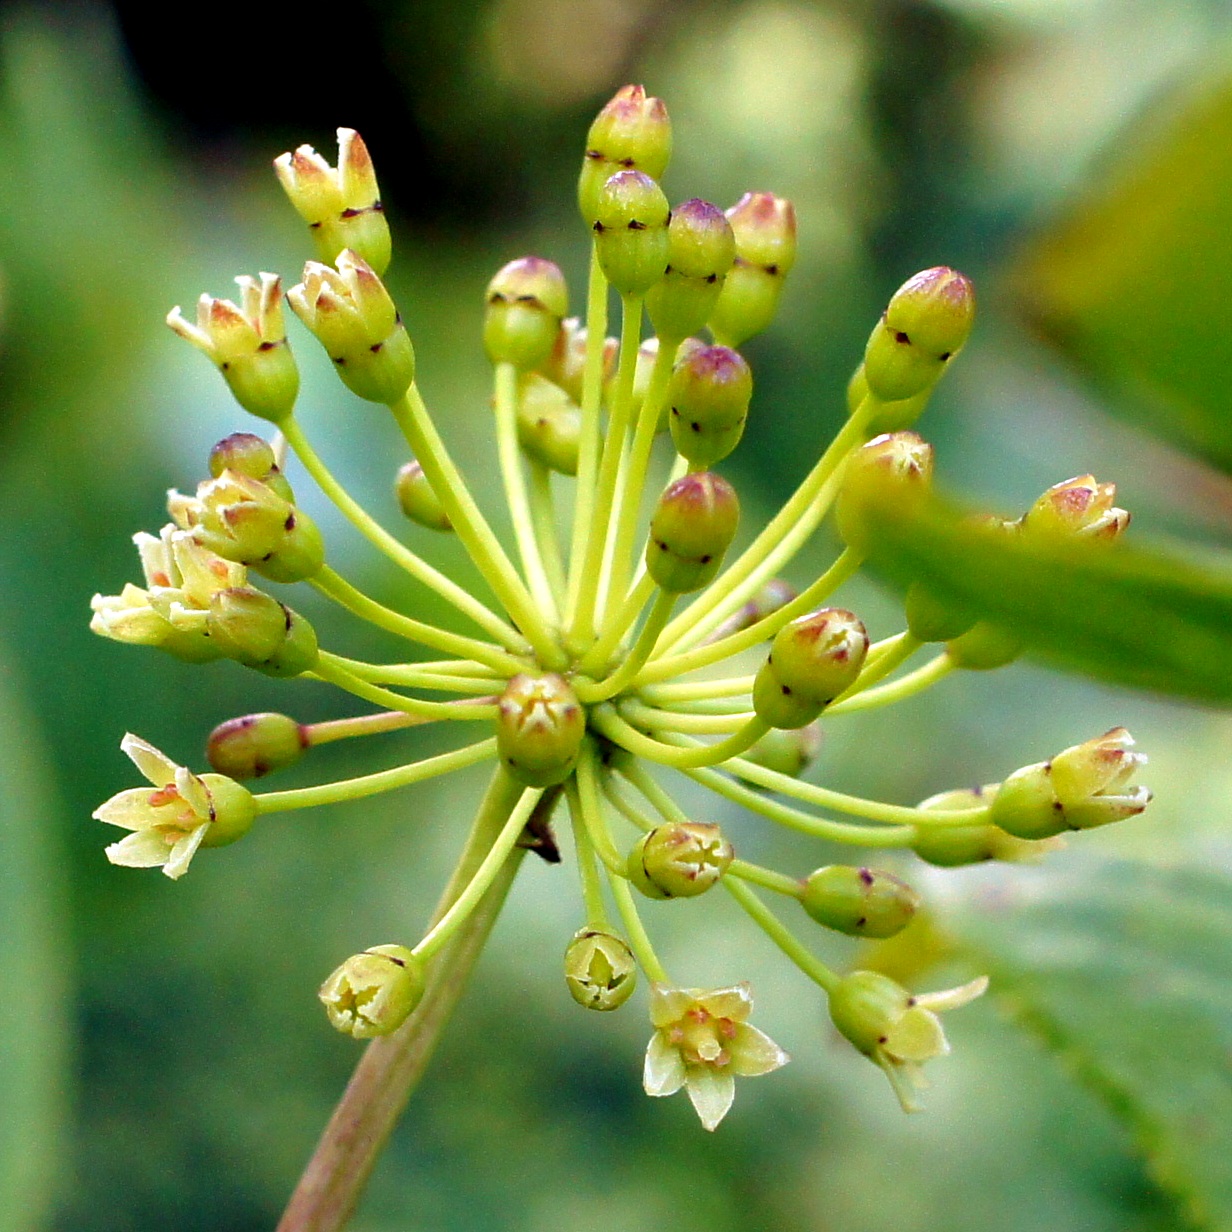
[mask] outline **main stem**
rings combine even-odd
[[[275,1232],[340,1232],[353,1211],[374,1165],[431,1056],[503,904],[524,852],[515,848],[478,907],[433,964],[424,997],[411,1017],[391,1036],[373,1041],[364,1053],[287,1206]],[[501,767],[497,769],[475,819],[470,837],[432,920],[438,921],[470,881],[524,791]]]

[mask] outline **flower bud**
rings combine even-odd
[[[215,727],[208,737],[206,748],[207,759],[214,770],[236,780],[254,779],[290,766],[300,759],[308,744],[304,727],[288,716],[270,711],[240,716],[226,721]]]
[[[304,581],[319,572],[324,560],[324,543],[314,521],[264,483],[237,472],[225,471],[217,478],[200,484],[195,501],[172,496],[169,503],[193,530],[197,542],[224,559],[244,564],[276,582]]]
[[[579,208],[588,226],[592,226],[598,217],[599,199],[605,185],[613,174],[623,169],[637,170],[656,180],[661,178],[669,162],[672,146],[672,132],[667,110],[661,99],[646,96],[642,85],[628,85],[621,88],[599,113],[589,130],[585,155],[578,187]]]
[[[540,373],[566,392],[574,403],[581,404],[587,342],[587,331],[576,316],[562,320],[552,351],[539,369]],[[609,337],[604,340],[600,379],[607,380],[614,372],[619,345],[617,339]]]
[[[828,999],[830,1014],[836,1028],[864,1055],[872,1056],[883,1043],[889,1027],[902,1016],[911,1005],[910,994],[894,980],[878,972],[853,971],[842,978]]]
[[[940,377],[948,361],[961,349],[970,333],[975,311],[974,288],[965,276],[947,267],[935,267],[912,276],[894,295],[870,337],[864,357],[865,378],[873,395],[886,402],[910,399],[929,390]]]
[[[351,249],[379,274],[383,274],[391,261],[391,241],[371,158],[364,142],[354,130],[340,127],[337,131],[339,150],[338,168],[334,168],[310,146],[302,145],[292,153],[285,153],[274,161],[276,173],[293,206],[308,224],[321,262],[332,264],[343,249]]]
[[[399,469],[395,483],[395,494],[403,514],[412,521],[429,529],[447,531],[453,528],[439,498],[434,491],[417,460],[411,459]]]
[[[664,278],[649,290],[646,302],[647,312],[658,336],[678,340],[703,329],[713,312],[726,277],[735,259],[735,239],[730,223],[718,207],[697,198],[684,202],[670,215],[668,263]]]
[[[751,372],[747,363],[736,351],[720,346],[703,346],[695,349],[675,367],[667,389],[670,428],[677,451],[694,466],[710,466],[726,457],[735,449],[743,433],[753,386]]]
[[[816,719],[821,710],[853,683],[859,674],[870,644],[864,624],[852,613],[843,609],[825,608],[787,624],[774,638],[769,656],[755,678],[752,701],[757,715],[776,728],[800,728]]]
[[[287,501],[294,501],[293,493],[289,483],[278,466],[272,446],[262,438],[253,434],[240,432],[224,438],[213,446],[208,457],[208,470],[213,479],[220,477],[224,470],[231,470],[262,482]]]
[[[608,281],[623,295],[641,296],[664,276],[669,257],[668,227],[670,211],[666,197],[655,181],[639,171],[621,171],[611,177],[601,191],[592,228],[599,262]]]
[[[207,632],[227,657],[272,677],[291,677],[312,669],[318,661],[318,647],[315,633],[310,623],[271,596],[252,588],[234,588],[218,592],[213,596],[207,621]]]
[[[557,340],[562,320],[568,312],[567,290],[563,275],[556,264],[543,258],[528,256],[507,263],[492,279],[487,288],[483,336],[486,353],[492,363],[510,362],[520,370],[533,369],[547,361]]]
[[[636,987],[637,968],[632,952],[625,941],[612,932],[587,927],[578,931],[566,950],[564,960],[565,981],[570,994],[577,1003],[585,1008],[598,1011],[616,1010],[627,1001]]]
[[[1022,532],[1038,540],[1111,540],[1117,538],[1129,525],[1130,513],[1113,505],[1117,488],[1111,483],[1099,484],[1091,474],[1073,478],[1050,488],[1036,501],[1020,522]]]
[[[299,388],[298,369],[286,339],[282,316],[280,280],[275,274],[260,273],[260,283],[246,275],[235,279],[241,291],[241,305],[204,294],[199,298],[196,326],[185,320],[178,305],[165,318],[171,329],[203,351],[219,368],[237,402],[250,413],[277,423],[292,412]]]
[[[581,411],[564,390],[539,374],[531,373],[525,378],[518,407],[517,427],[520,446],[529,457],[553,470],[566,475],[577,475],[581,432]]]
[[[716,339],[733,347],[765,329],[776,313],[784,279],[794,264],[796,255],[796,220],[793,206],[785,199],[764,193],[747,193],[726,214],[735,236],[736,260],[727,277],[709,322]]]
[[[800,776],[816,759],[820,751],[823,737],[820,724],[813,722],[797,729],[782,729],[772,728],[742,755],[743,759],[762,767],[795,778]],[[733,771],[739,778],[739,772]]]
[[[768,616],[778,611],[797,597],[797,590],[784,578],[772,578],[761,586],[754,595],[714,631],[707,642],[713,642],[742,631]]]
[[[920,583],[913,583],[908,587],[904,600],[904,610],[909,632],[921,642],[950,642],[959,638],[974,626],[977,618],[962,607],[940,599]]]
[[[711,471],[685,475],[669,485],[660,498],[651,520],[646,555],[647,570],[656,584],[669,593],[687,593],[704,587],[718,574],[724,556],[735,536],[739,521],[739,502],[734,489],[725,479]]]
[[[360,256],[348,249],[337,255],[336,269],[314,262],[306,263],[302,282],[291,288],[287,295],[293,309],[330,355],[343,382],[358,396],[366,400],[392,405],[402,397],[414,378],[415,366],[414,351],[394,304],[378,275]]]
[[[933,469],[933,448],[915,433],[904,431],[875,437],[853,452],[846,463],[836,507],[836,518],[840,534],[848,545],[862,550],[867,546],[862,507],[868,499],[892,492],[896,501],[905,501],[927,492],[931,484]]]
[[[805,880],[800,898],[801,904],[811,918],[826,927],[849,935],[883,939],[896,935],[911,922],[920,903],[919,895],[907,884],[889,873],[869,868],[833,865],[816,870]]]
[[[330,975],[320,988],[318,995],[324,1005],[331,1024],[338,1030],[357,1039],[367,1039],[390,1034],[402,1025],[419,1002],[425,987],[424,964],[408,948],[398,945],[377,945],[349,958]]]
[[[565,781],[575,766],[586,725],[585,713],[572,688],[564,677],[552,672],[537,676],[523,673],[513,677],[499,699],[496,732],[498,752],[502,761],[517,780],[530,787],[546,787]]]
[[[956,667],[968,670],[993,670],[1008,665],[1020,656],[1024,648],[1023,640],[1011,631],[995,624],[985,621],[978,621],[966,632],[947,643],[947,653]]]
[[[1064,840],[1059,838],[1030,841],[1015,837],[993,824],[978,824],[967,826],[919,826],[911,848],[924,861],[937,867],[955,867],[988,861],[1015,862],[1037,857],[1064,845]],[[1000,784],[990,784],[981,788],[946,791],[926,799],[918,807],[927,811],[967,809],[989,804],[999,790]]]
[[[630,882],[647,897],[658,900],[699,896],[716,884],[726,871],[734,856],[732,847],[715,823],[667,823],[645,834],[628,854],[627,871]]]
[[[872,436],[903,431],[912,428],[926,407],[932,392],[930,388],[913,397],[893,402],[879,401],[876,411],[867,422],[867,430]],[[847,396],[848,414],[854,414],[869,394],[869,390],[863,362],[857,368],[848,385]]]

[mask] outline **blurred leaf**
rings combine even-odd
[[[1179,1198],[1200,1227],[1232,1230],[1232,1159],[1227,1136],[1232,1120],[1232,877],[1205,869],[1160,869],[1123,862],[1072,861],[1045,868],[991,870],[982,892],[967,896],[954,918],[968,950],[993,979],[993,989],[1007,999],[1011,1012],[1053,1049],[1135,1129],[1157,1182]]]
[[[1227,471],[1232,470],[1232,406],[1227,383],[1227,303],[1232,274],[1232,88],[1224,62],[1221,79],[1176,92],[1119,136],[1115,158],[1095,181],[1098,186],[1028,248],[1015,271],[1015,287],[1026,312],[1043,334],[1115,395],[1113,409],[1129,411],[1164,436],[1196,452]]]
[[[63,1127],[68,1069],[67,1004],[71,953],[65,927],[67,904],[62,877],[63,864],[55,850],[55,777],[43,755],[31,715],[23,711],[5,664],[0,660],[0,849],[0,969],[4,971],[5,995],[0,998],[0,1091],[4,1092],[0,1125],[0,1232],[29,1232],[44,1227],[59,1168],[59,1140]]]
[[[1033,652],[1058,665],[1106,681],[1232,705],[1232,558],[1177,550],[1146,549],[1123,544],[1042,544],[980,526],[937,498],[903,503],[888,492],[865,498],[861,509],[872,539],[871,560],[903,585],[919,580],[938,597],[1012,630]]]

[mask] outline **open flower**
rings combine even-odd
[[[735,1076],[755,1077],[775,1070],[789,1061],[789,1056],[762,1032],[746,1023],[753,1004],[748,984],[710,991],[695,989],[674,989],[655,983],[650,994],[650,1018],[656,1030],[647,1049],[644,1070],[644,1088],[650,1096],[669,1096],[684,1086],[705,1129],[713,1131],[733,1104]]]
[[[122,740],[121,747],[154,787],[124,790],[102,804],[92,815],[97,819],[133,832],[104,851],[111,863],[129,867],[161,867],[168,878],[179,879],[186,871],[199,846],[219,846],[236,840],[248,830],[255,816],[255,800],[247,790],[224,775],[210,774],[199,776],[178,765],[147,742],[129,733]]]
[[[950,1048],[937,1014],[963,1006],[983,994],[988,985],[988,977],[980,977],[964,985],[928,994],[913,995],[895,981],[880,973],[857,970],[844,977],[830,995],[830,1012],[835,1025],[850,1042],[884,1071],[905,1113],[922,1110],[916,1095],[930,1085],[921,1070],[924,1062],[949,1053]]]

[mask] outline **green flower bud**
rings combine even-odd
[[[417,460],[413,459],[399,469],[395,483],[395,494],[403,514],[412,521],[429,529],[447,531],[452,529],[452,525],[439,498],[434,491]]]
[[[273,448],[262,438],[253,434],[240,432],[231,434],[214,445],[208,457],[208,467],[211,477],[218,478],[227,469],[263,482],[285,500],[294,501],[292,489],[277,464]]]
[[[256,817],[256,800],[247,789],[226,775],[215,773],[205,773],[197,777],[209,795],[211,819],[201,843],[202,847],[212,848],[230,845],[248,833]]]
[[[710,466],[726,457],[735,449],[743,433],[752,394],[752,377],[748,364],[736,351],[720,346],[703,346],[694,349],[675,367],[667,389],[670,428],[677,451],[693,465]]]
[[[876,411],[868,421],[867,430],[872,436],[903,431],[912,428],[926,407],[931,396],[931,388],[911,398],[890,402],[880,401]],[[860,363],[850,381],[847,390],[848,414],[854,414],[869,394],[863,363]]]
[[[743,759],[770,770],[793,777],[799,777],[816,759],[820,751],[823,737],[820,725],[814,722],[802,727],[791,729],[773,729],[760,738],[755,744],[742,755]]]
[[[714,310],[726,276],[735,260],[735,240],[730,223],[719,208],[695,197],[683,203],[672,214],[668,229],[669,248],[668,263],[664,278],[649,290],[646,302],[647,311],[657,333],[663,338],[680,339],[703,329]]]
[[[191,526],[198,543],[224,559],[244,564],[276,582],[304,581],[319,572],[324,560],[324,543],[314,521],[264,483],[230,470],[198,486],[196,501],[174,501],[185,521]]]
[[[872,1057],[883,1042],[889,1029],[911,1006],[910,993],[890,977],[872,971],[854,971],[842,978],[829,999],[830,1014],[836,1028],[864,1055]]]
[[[967,826],[919,826],[912,844],[913,851],[926,862],[939,867],[955,867],[988,861],[1015,862],[1034,858],[1065,845],[1059,837],[1033,841],[1014,837],[992,823]],[[934,795],[917,806],[928,811],[963,809],[989,804],[999,790],[1000,784],[990,784],[980,788],[952,790]]]
[[[736,260],[726,279],[709,323],[717,340],[734,347],[767,328],[776,313],[785,277],[794,264],[796,255],[796,220],[792,203],[769,193],[747,193],[726,214],[735,236]]]
[[[919,895],[902,880],[886,872],[862,867],[832,865],[817,870],[805,880],[800,899],[801,905],[811,918],[826,927],[849,935],[883,939],[896,935],[911,922],[920,903]]]
[[[612,932],[584,927],[577,932],[565,952],[564,965],[566,985],[572,998],[584,1008],[599,1011],[614,1011],[627,1001],[636,987],[637,967],[632,953],[625,941]]]
[[[1036,501],[1022,519],[1020,525],[1022,532],[1038,540],[1072,541],[1077,539],[1107,541],[1117,538],[1128,526],[1131,514],[1113,504],[1116,493],[1115,483],[1099,484],[1091,474],[1073,478],[1050,488]]]
[[[483,335],[486,352],[492,363],[509,362],[521,370],[534,369],[548,360],[556,343],[562,320],[568,312],[567,289],[563,275],[556,264],[543,258],[528,256],[507,263],[492,279],[487,288]]]
[[[868,547],[862,511],[865,501],[885,493],[892,493],[896,501],[907,501],[928,491],[933,475],[933,448],[915,433],[904,431],[875,437],[853,452],[847,461],[836,506],[836,520],[840,534],[848,545],[861,550]]]
[[[929,390],[940,377],[948,361],[961,349],[970,333],[975,311],[974,288],[965,276],[947,267],[935,267],[915,275],[898,289],[870,337],[864,359],[865,377],[872,394],[886,402],[910,399]]]
[[[947,643],[947,653],[955,666],[968,670],[994,670],[1009,664],[1020,656],[1024,648],[1023,640],[1011,631],[986,621],[978,621],[966,632]]]
[[[259,283],[246,275],[235,279],[241,290],[241,306],[203,294],[199,300],[196,326],[185,320],[178,305],[165,318],[171,329],[204,352],[218,366],[237,402],[250,413],[278,423],[293,410],[299,387],[298,370],[286,339],[281,307],[281,285],[278,276],[262,272]]]
[[[600,112],[590,128],[578,189],[579,208],[588,226],[593,226],[598,216],[599,201],[603,188],[613,174],[621,170],[638,170],[656,181],[662,177],[670,158],[672,146],[672,132],[667,110],[661,99],[647,96],[642,85],[628,85],[621,88]]]
[[[575,404],[580,404],[583,395],[582,390],[587,342],[587,331],[576,316],[562,320],[551,354],[539,368],[539,372],[566,392]],[[600,378],[605,382],[614,372],[619,346],[618,339],[607,337],[604,341]]]
[[[990,820],[997,826],[1019,838],[1036,840],[1062,833],[1067,827],[1063,806],[1057,798],[1052,782],[1049,763],[1038,763],[1018,769],[1002,783],[990,810]]]
[[[274,161],[276,173],[293,206],[308,224],[321,261],[331,265],[343,249],[350,249],[368,263],[379,275],[384,273],[391,258],[391,240],[369,151],[360,136],[353,129],[338,128],[339,164],[334,169],[311,146],[303,145],[292,153],[285,153]]]
[[[797,597],[797,590],[784,578],[773,578],[768,581],[726,621],[716,629],[708,640],[712,642],[742,631],[768,616],[773,614]]]
[[[391,405],[401,398],[414,379],[415,365],[414,351],[393,302],[379,277],[363,259],[348,249],[337,256],[336,269],[314,262],[306,263],[302,282],[291,288],[287,295],[293,309],[330,355],[342,380],[359,398]]]
[[[756,714],[775,728],[800,728],[816,719],[820,711],[857,679],[870,643],[865,627],[853,613],[842,609],[825,608],[786,625],[774,638],[769,656],[755,678],[752,700]]]
[[[565,781],[575,766],[586,726],[585,712],[572,688],[563,676],[553,673],[535,676],[526,673],[513,676],[499,700],[496,727],[497,747],[501,760],[517,780],[531,787],[546,787]]]
[[[240,716],[226,721],[215,727],[208,737],[206,748],[207,759],[214,770],[233,779],[242,780],[258,778],[276,770],[286,768],[298,761],[308,746],[304,727],[289,716],[277,713],[265,712]]]
[[[312,669],[318,661],[317,639],[310,623],[271,596],[253,588],[232,588],[215,593],[212,599],[206,625],[209,635],[228,657],[272,677],[291,677]]]
[[[318,995],[324,1005],[331,1024],[336,1029],[357,1039],[367,1039],[390,1034],[403,1024],[421,999],[425,985],[424,964],[408,948],[398,945],[378,945],[349,958],[330,975],[320,988]]]
[[[577,475],[581,432],[581,411],[564,390],[539,374],[531,373],[524,379],[519,403],[517,424],[519,444],[528,456],[551,469],[566,475]]]
[[[655,181],[639,171],[620,171],[608,180],[599,196],[596,217],[592,225],[599,262],[608,281],[623,295],[643,295],[663,277],[669,260],[668,226],[670,211],[666,197]]]
[[[727,870],[734,856],[732,847],[715,823],[667,823],[645,834],[630,852],[627,861],[627,872],[630,882],[647,897],[658,900],[698,896],[713,887]]]
[[[735,536],[739,521],[739,502],[734,489],[725,479],[711,471],[685,475],[669,485],[660,498],[651,520],[645,561],[650,576],[663,590],[672,593],[687,593],[704,587],[718,574],[724,556]]]
[[[914,583],[908,587],[904,601],[904,607],[909,633],[922,642],[949,642],[959,638],[976,624],[976,618],[965,609],[940,599],[920,583]]]

